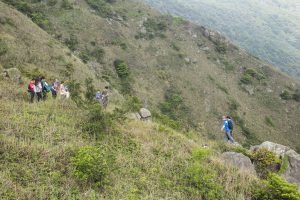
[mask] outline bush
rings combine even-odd
[[[289,100],[292,99],[292,95],[291,92],[287,91],[289,90],[284,90],[280,95],[281,98],[285,100]]]
[[[252,82],[252,76],[248,74],[243,74],[242,78],[240,79],[241,83],[247,84],[251,84]]]
[[[227,51],[227,45],[224,43],[217,43],[215,48],[217,52],[222,53],[220,54],[225,54]]]
[[[43,29],[48,29],[50,25],[50,22],[49,21],[43,13],[39,12],[33,12],[30,16],[33,22],[37,24],[37,25]]]
[[[300,101],[300,89],[297,89],[293,95],[293,99],[298,102]]]
[[[276,155],[276,154],[272,152],[267,149],[263,148],[261,148],[252,154],[252,159],[256,169],[256,171],[260,177],[265,178],[268,174],[270,172],[276,172],[280,169],[280,165],[281,161],[280,160]]]
[[[70,0],[62,0],[61,7],[64,9],[68,10],[73,9],[73,5],[68,1]]]
[[[271,117],[267,116],[265,118],[265,122],[268,126],[273,127],[275,127],[275,125]]]
[[[94,147],[90,146],[86,146],[79,149],[75,156],[71,158],[71,162],[74,168],[74,173],[73,171],[74,176],[80,180],[80,181],[89,182],[95,183],[97,187],[103,187],[107,182],[107,175],[109,171],[109,166],[108,168],[107,160],[105,156],[105,152],[99,148]]]
[[[128,77],[129,75],[129,70],[128,66],[125,61],[118,59],[114,61],[114,66],[117,73],[119,77],[119,78],[124,79]]]
[[[212,200],[218,199],[222,199],[222,198],[224,194],[222,186],[219,181],[218,178],[218,174],[216,170],[208,164],[208,160],[207,159],[210,152],[208,149],[198,148],[193,151],[193,162],[192,166],[187,169],[186,177],[187,185],[188,190],[197,196],[201,196],[201,199]]]
[[[85,97],[88,103],[90,103],[95,99],[95,95],[96,91],[93,84],[93,79],[91,78],[86,78],[85,81],[86,90],[85,93]]]
[[[297,190],[297,186],[289,183],[284,180],[283,178],[276,174],[272,173],[270,173],[267,177],[267,178],[260,187],[256,187],[254,191],[254,195],[253,199],[258,200],[277,200],[275,199],[282,200],[300,200],[300,194]]]
[[[108,3],[104,0],[86,0],[86,1],[92,9],[94,9],[99,16],[104,17],[112,17],[113,12],[111,8]]]
[[[103,135],[104,134],[110,133],[113,131],[114,125],[112,117],[109,113],[104,112],[102,106],[98,103],[90,105],[88,109],[89,109],[88,118],[87,120],[82,126],[83,131],[88,133],[88,134],[92,136],[96,139],[100,139]]]

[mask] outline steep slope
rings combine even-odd
[[[293,100],[287,101],[280,99],[280,94],[285,90],[290,93],[295,93],[295,98],[299,89],[299,82],[278,72],[265,63],[250,56],[245,52],[232,45],[221,36],[211,31],[180,19],[169,16],[163,16],[146,7],[141,3],[133,1],[124,2],[122,1],[111,4],[106,3],[106,14],[103,18],[102,11],[90,1],[69,1],[69,7],[63,6],[63,2],[57,1],[53,6],[46,2],[27,4],[42,13],[48,22],[45,30],[55,38],[49,37],[44,43],[48,46],[37,45],[41,48],[51,49],[48,43],[51,38],[56,46],[56,39],[70,48],[76,56],[82,58],[82,63],[75,57],[72,62],[77,62],[80,69],[86,73],[92,73],[95,80],[100,84],[105,79],[114,87],[121,90],[126,84],[119,79],[113,64],[116,59],[121,59],[129,66],[130,75],[129,81],[134,93],[140,98],[145,105],[154,108],[158,107],[166,114],[175,120],[182,121],[186,128],[192,127],[202,131],[212,138],[222,139],[222,134],[219,129],[221,116],[228,113],[232,114],[237,123],[236,134],[237,140],[244,144],[256,143],[261,140],[275,140],[295,148],[299,147],[299,103]],[[1,25],[5,34],[17,32],[22,33],[21,27],[10,28],[10,25]],[[49,66],[49,70],[59,71],[59,64],[57,65]],[[20,63],[30,62],[20,56],[16,56]],[[2,65],[9,68],[9,62],[5,59]],[[178,94],[180,98],[178,102],[171,101]],[[46,71],[47,67],[37,64],[42,69]],[[3,13],[8,9],[2,4]],[[43,34],[47,34],[43,31],[39,30]]]
[[[297,132],[299,108],[296,98],[283,101],[279,96],[284,88],[294,93],[298,82],[275,71],[269,66],[239,50],[219,35],[204,28],[170,16],[163,16],[135,1],[125,1],[109,4],[103,1],[52,1],[22,1],[4,0],[14,6],[0,2],[0,63],[3,68],[15,67],[21,70],[24,83],[16,82],[7,77],[0,76],[0,178],[0,198],[5,199],[209,199],[260,199],[257,193],[266,185],[253,174],[222,164],[219,159],[220,153],[230,150],[247,153],[242,147],[228,146],[223,144],[220,117],[230,109],[238,125],[235,135],[238,141],[247,145],[266,138],[296,147],[299,142]],[[48,80],[56,78],[81,84],[83,91],[76,90],[71,93],[72,100],[50,98],[45,102],[29,104],[26,91],[26,83],[31,76],[45,74]],[[116,90],[110,90],[110,101],[107,112],[103,112],[101,107],[88,96],[94,95],[95,89],[91,84],[89,76],[97,89],[109,83],[124,94],[122,98]],[[143,104],[153,110],[153,122],[146,122],[128,119],[128,115],[140,108]],[[83,104],[75,104],[75,94],[82,96]],[[288,189],[295,186],[288,186],[276,175],[278,181]],[[290,112],[285,117],[292,122],[284,121],[281,112]],[[285,127],[287,132],[284,138],[280,133]],[[247,84],[241,84],[240,80],[248,80]],[[271,117],[266,125],[264,117]],[[261,195],[269,193],[267,189]],[[21,14],[17,9],[27,15]]]
[[[275,0],[261,1],[226,1],[214,0],[210,1],[196,0],[182,1],[184,0],[171,1],[147,0],[145,1],[164,12],[179,15],[202,25],[205,25],[226,34],[230,39],[260,58],[269,62],[276,66],[283,71],[288,73],[292,76],[300,78],[299,67],[300,52],[299,47],[300,28],[299,22],[300,18],[299,1],[290,1],[280,2]]]

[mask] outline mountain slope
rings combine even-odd
[[[283,90],[296,94],[299,87],[299,82],[279,73],[265,63],[250,56],[232,45],[221,36],[204,28],[170,16],[162,16],[151,10],[147,11],[145,6],[133,1],[110,4],[106,9],[113,14],[108,18],[104,18],[96,10],[92,11],[86,1],[78,1],[70,4],[72,8],[64,8],[60,2],[51,7],[45,2],[28,4],[42,13],[50,23],[46,31],[55,38],[49,37],[45,43],[51,39],[59,41],[72,49],[74,55],[81,58],[82,63],[75,57],[72,62],[77,62],[80,69],[94,78],[97,84],[107,81],[114,87],[121,90],[125,83],[120,80],[112,63],[117,59],[125,60],[131,73],[130,84],[135,94],[141,99],[143,103],[153,108],[159,108],[174,119],[181,121],[186,128],[192,127],[203,132],[210,137],[221,139],[222,135],[219,130],[221,116],[228,113],[232,114],[237,122],[236,133],[237,140],[245,144],[252,144],[262,140],[272,139],[297,148],[299,144],[299,113],[299,103],[293,100],[286,101],[279,98]],[[42,71],[60,71],[60,64],[44,66],[36,64]],[[176,102],[171,106],[165,97],[171,93],[171,102],[174,95],[179,94],[181,100],[176,108]],[[10,25],[5,25],[4,33],[19,34],[24,31],[18,26],[14,29],[9,28]],[[24,57],[18,56],[15,60],[23,64],[29,62]],[[2,65],[8,68],[12,59],[4,60]],[[99,57],[95,56],[97,51],[105,52]],[[32,64],[38,63],[38,59],[33,59]],[[50,47],[39,45],[37,46],[49,49]],[[3,12],[7,9],[2,4]],[[43,55],[36,57],[45,59]],[[77,76],[83,79],[87,76]]]
[[[185,1],[179,0],[173,1],[147,0],[145,1],[164,12],[175,14],[186,18],[195,22],[215,29],[227,35],[230,39],[260,58],[269,62],[276,66],[283,71],[295,77],[300,77],[299,65],[300,55],[299,43],[300,33],[300,27],[299,23],[300,17],[299,1],[296,0],[292,1],[281,2],[273,0],[263,1],[225,1],[215,0],[211,1],[193,0]]]
[[[246,146],[266,139],[286,144],[296,149],[299,145],[299,104],[296,97],[299,82],[278,72],[268,65],[239,49],[214,32],[176,17],[164,16],[136,1],[80,1],[23,1],[5,0],[0,3],[0,68],[16,67],[21,71],[23,82],[19,83],[1,75],[0,82],[0,178],[0,195],[2,199],[223,199],[255,199],[256,189],[264,188],[263,183],[255,175],[221,164],[219,154],[229,150],[246,153],[246,148],[224,145],[220,116],[229,113],[234,117],[236,140]],[[57,78],[77,88],[71,92],[71,100],[49,98],[46,102],[28,104],[27,83],[32,76],[45,74],[49,82]],[[110,83],[109,107],[105,113],[93,99],[94,92]],[[142,106],[148,107],[153,112],[153,122],[130,120],[129,116]],[[288,100],[280,99],[283,89],[290,93]]]

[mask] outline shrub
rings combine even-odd
[[[276,155],[276,154],[272,152],[267,149],[263,148],[261,148],[252,154],[252,159],[256,169],[256,171],[260,177],[261,177],[265,178],[269,172],[276,172],[279,170],[280,166],[280,160]]]
[[[300,194],[297,190],[297,186],[293,184],[286,182],[283,178],[276,174],[272,173],[270,173],[267,177],[267,178],[260,187],[256,187],[254,191],[253,199],[258,200],[271,200],[275,199],[282,200],[300,200]]]
[[[275,125],[271,117],[267,116],[265,118],[265,122],[268,126],[273,127],[275,127]]]
[[[224,195],[222,186],[219,181],[218,178],[218,174],[216,170],[208,164],[209,161],[207,160],[209,153],[210,155],[210,150],[201,148],[200,148],[193,150],[193,164],[187,169],[186,178],[185,176],[187,183],[187,187],[194,195],[201,196],[201,199],[212,200],[218,199],[222,199],[223,195]]]
[[[111,8],[108,3],[104,0],[86,0],[86,1],[92,9],[94,9],[99,16],[104,17],[112,17],[113,12]]]
[[[227,45],[224,43],[217,43],[215,47],[216,51],[222,54],[225,54],[227,51]]]
[[[189,128],[190,126],[194,126],[194,122],[193,124],[191,117],[190,119],[190,109],[185,104],[182,96],[180,91],[176,88],[174,86],[166,90],[165,95],[165,102],[161,103],[160,103],[159,107],[162,113],[168,116],[172,119],[177,121],[186,126],[186,128]]]
[[[70,0],[62,0],[61,7],[64,9],[68,10],[73,9],[73,5],[68,1]]]
[[[248,74],[243,74],[242,78],[240,79],[241,83],[247,84],[251,84],[252,82],[252,76]]]
[[[284,90],[280,95],[281,98],[285,100],[289,100],[292,99],[292,95],[291,92],[287,91],[289,90]]]
[[[103,187],[107,182],[107,175],[109,171],[107,160],[105,156],[105,152],[99,148],[94,147],[90,146],[86,146],[79,149],[75,156],[71,158],[71,162],[74,168],[73,175],[81,181],[87,182],[91,182],[96,184],[96,186]]]
[[[43,29],[48,29],[50,25],[50,22],[49,21],[43,13],[39,12],[32,12],[30,16],[33,22],[37,24],[37,25]]]
[[[82,125],[82,130],[86,132],[92,136],[96,139],[99,139],[105,133],[111,133],[114,127],[113,121],[111,115],[108,113],[104,112],[102,106],[98,103],[97,103],[89,106],[89,110],[88,117],[87,121],[83,124]]]
[[[86,78],[85,81],[85,85],[86,89],[85,93],[85,97],[87,101],[87,102],[91,103],[94,100],[96,91],[93,84],[93,79],[91,78]]]
[[[293,99],[298,102],[300,101],[300,89],[297,89],[293,95]],[[1,54],[1,53],[0,52],[0,54]]]
[[[48,0],[47,3],[48,6],[55,6],[57,4],[57,0]]]
[[[8,47],[4,40],[0,39],[0,56],[1,56],[7,53],[8,51]]]
[[[129,70],[128,66],[125,61],[118,59],[114,61],[114,66],[117,73],[119,77],[119,78],[123,79],[128,77],[129,75]]]
[[[76,82],[75,80],[71,80],[68,84],[68,87],[70,94],[71,99],[75,102],[77,106],[82,106],[83,104],[82,95],[81,97],[82,90],[81,92],[81,87],[80,83]]]

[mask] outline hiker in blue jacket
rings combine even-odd
[[[221,131],[225,130],[224,141],[227,142],[228,142],[228,138],[230,142],[232,145],[234,142],[234,140],[231,134],[231,132],[228,124],[228,120],[225,115],[224,117],[223,115],[223,128],[222,126]]]

